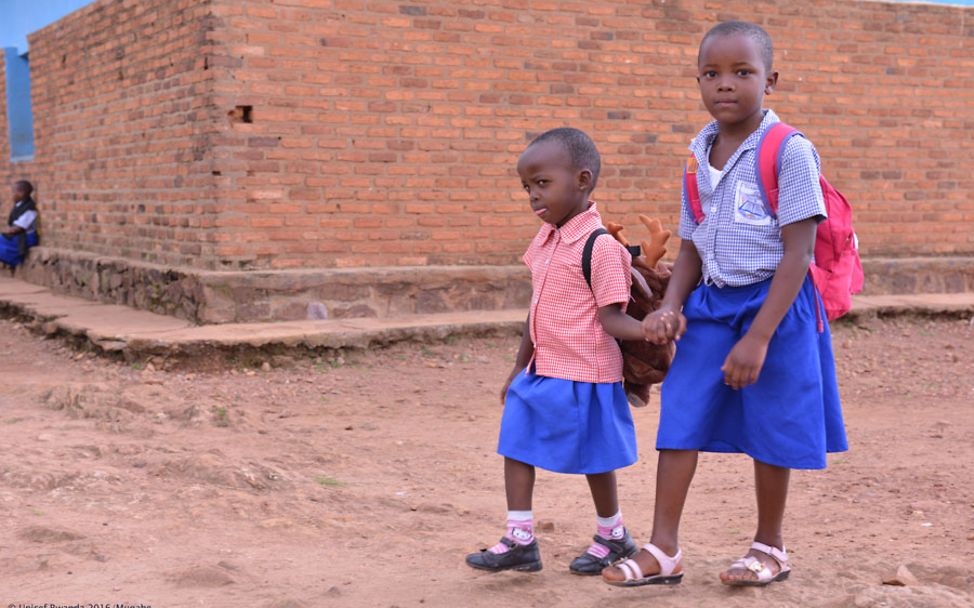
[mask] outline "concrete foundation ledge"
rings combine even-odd
[[[399,342],[435,343],[452,337],[517,335],[522,331],[527,313],[526,309],[508,309],[485,314],[477,311],[419,314],[382,318],[360,318],[210,325],[194,325],[185,320],[118,305],[98,303],[77,297],[54,294],[48,288],[0,276],[0,318],[17,319],[36,332],[65,339],[80,349],[132,361],[152,361],[165,366],[181,365],[192,362],[193,366],[221,365],[221,361],[265,360],[272,355],[318,354],[337,351],[376,348]]]
[[[207,325],[194,325],[188,321],[119,305],[98,303],[86,299],[56,294],[44,287],[0,276],[0,318],[15,318],[37,332],[66,339],[81,349],[131,361],[151,361],[164,366],[218,366],[227,361],[265,361],[274,356],[310,355],[350,349],[368,349],[405,341],[425,343],[437,342],[455,336],[481,336],[520,335],[528,310],[516,308],[487,312],[475,311],[404,315],[381,318],[357,318]],[[974,310],[974,291],[968,293],[856,296],[853,301],[853,309],[840,323],[856,323],[870,318],[899,315],[970,318]]]
[[[27,261],[18,271],[18,278],[47,287],[57,293],[77,296],[99,302],[125,305],[190,321],[196,324],[214,324],[358,318],[390,318],[406,315],[472,311],[500,311],[527,307],[531,293],[529,274],[524,266],[442,266],[333,269],[318,268],[272,271],[215,271],[183,267],[168,267],[124,259],[45,247],[32,248]],[[864,295],[974,292],[974,257],[874,258],[862,260],[867,279]]]
[[[98,302],[123,305],[183,319],[198,323],[205,312],[204,291],[197,272],[189,268],[174,268],[81,252],[45,247],[31,248],[24,264],[17,269],[16,276],[24,281],[49,288],[55,293],[79,297]]]
[[[867,258],[862,260],[866,281],[864,295],[875,295],[953,293],[974,292],[974,257],[955,256],[949,257],[879,258]]]
[[[531,293],[529,274],[524,266],[450,266],[325,269],[320,268],[272,271],[213,271],[181,267],[167,267],[123,259],[45,247],[31,249],[26,263],[18,270],[17,278],[46,287],[57,293],[81,297],[105,303],[120,304],[188,320],[198,324],[212,324],[303,320],[308,319],[379,318],[460,311],[493,311],[527,307]]]

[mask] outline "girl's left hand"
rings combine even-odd
[[[732,348],[720,370],[724,373],[724,381],[726,385],[736,390],[743,388],[757,381],[767,353],[768,343],[747,334]]]

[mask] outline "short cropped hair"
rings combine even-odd
[[[577,170],[588,169],[592,174],[592,190],[596,185],[601,167],[601,160],[600,155],[592,139],[585,133],[578,129],[567,127],[550,129],[537,137],[528,145],[531,146],[546,141],[555,141],[562,145],[569,153],[573,169]]]
[[[16,188],[23,190],[28,196],[31,195],[34,189],[32,185],[29,181],[25,180],[20,180],[14,183]]]
[[[753,23],[741,21],[727,21],[714,26],[706,33],[701,41],[698,51],[698,59],[705,43],[713,37],[740,34],[750,37],[756,43],[764,61],[767,73],[772,72],[773,60],[773,46],[769,34],[760,26]]]

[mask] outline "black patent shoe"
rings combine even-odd
[[[505,536],[499,541],[511,549],[503,554],[494,554],[486,549],[467,555],[466,562],[472,568],[496,572],[507,570],[530,572],[541,571],[542,565],[538,544],[536,540],[527,545],[520,545]]]
[[[629,558],[638,552],[638,548],[631,536],[626,529],[622,539],[618,540],[607,539],[595,534],[593,538],[595,542],[609,549],[609,553],[601,559],[587,552],[583,553],[573,560],[570,566],[570,571],[575,574],[584,575],[596,575],[601,573],[602,569],[613,564],[619,560]]]

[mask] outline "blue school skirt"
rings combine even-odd
[[[24,258],[21,254],[19,248],[20,235],[0,235],[0,261],[12,267],[19,265],[23,262]],[[28,248],[38,245],[38,237],[36,232],[28,232],[26,236],[26,244]]]
[[[818,469],[826,467],[826,453],[848,450],[841,410],[828,325],[819,334],[816,308],[824,321],[826,315],[810,278],[806,278],[802,288],[774,334],[757,382],[738,391],[725,386],[721,366],[733,346],[747,331],[767,295],[771,280],[743,287],[717,287],[701,285],[691,293],[683,310],[688,322],[686,333],[677,344],[676,356],[661,388],[661,410],[656,449],[695,450],[714,452],[742,452],[765,464],[798,469]]]
[[[633,464],[637,459],[635,431],[629,405],[621,383],[589,383],[535,375],[532,371],[516,375],[506,395],[497,452],[508,458],[559,473],[592,474],[607,472]]]

